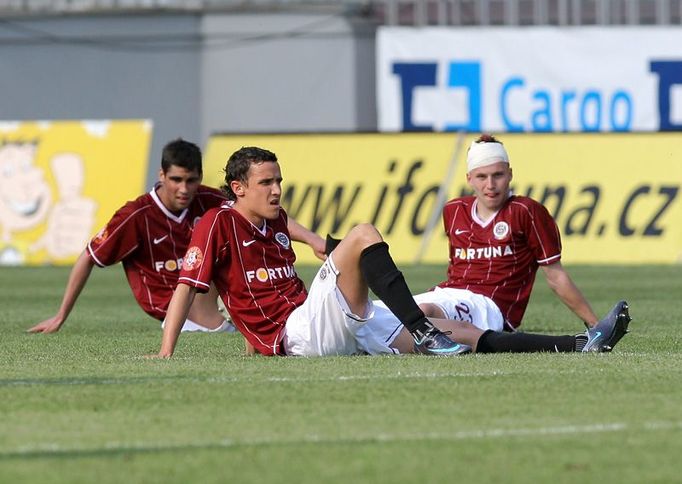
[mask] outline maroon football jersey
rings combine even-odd
[[[262,230],[256,227],[228,204],[223,204],[220,208],[209,210],[195,228],[190,245],[184,259],[179,281],[204,292],[209,289],[210,282],[214,282],[237,328],[259,353],[267,355],[284,354],[281,345],[282,331],[291,312],[305,301],[307,294],[305,286],[294,270],[295,255],[291,245],[287,224],[287,214],[281,209],[278,219],[268,220]]]
[[[208,209],[219,206],[225,200],[225,196],[221,191],[201,185],[190,206],[177,215],[173,214],[162,204],[155,189],[127,203],[117,211],[108,223],[89,243],[87,249],[91,258],[99,266],[108,266],[121,261],[134,296],[138,303],[146,313],[155,318],[161,320],[165,318],[167,308],[176,285],[182,263],[182,258],[187,249],[193,228],[198,220]]]
[[[465,289],[490,297],[498,306],[507,322],[514,327],[519,326],[529,300],[537,269],[541,265],[547,265],[558,262],[561,257],[560,235],[555,222],[545,207],[530,198],[519,196],[511,196],[500,211],[487,222],[480,220],[476,213],[476,200],[474,196],[452,199],[444,206],[443,219],[449,242],[449,256],[448,279],[439,286]]]

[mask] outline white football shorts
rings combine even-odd
[[[489,298],[467,290],[437,287],[432,291],[415,295],[414,298],[417,303],[432,303],[441,308],[446,315],[445,319],[450,319],[468,322],[482,330],[503,331],[504,319],[497,305]],[[362,351],[370,354],[391,353],[399,352],[390,346],[403,327],[397,317],[387,309],[386,305],[381,300],[373,301],[374,309],[374,316],[361,328],[357,332],[356,337]]]
[[[469,290],[437,287],[433,290],[413,296],[418,304],[425,303],[432,303],[440,307],[446,315],[446,319],[450,319],[468,322],[482,330],[503,331],[504,323],[504,318],[498,306],[489,297],[474,293]]]
[[[354,314],[336,284],[339,272],[330,255],[318,271],[311,285],[306,301],[292,312],[287,321],[283,340],[286,353],[292,356],[319,356],[350,355],[363,353],[356,337],[357,332],[374,313],[373,303],[369,300],[363,315]]]
[[[284,347],[287,354],[294,356],[320,356],[366,354],[398,354],[397,350],[390,346],[404,326],[382,301],[369,301],[363,315],[353,314],[335,283],[339,272],[330,256],[322,265],[312,283],[305,303],[292,312],[287,321],[284,338]],[[504,320],[500,310],[490,298],[466,290],[447,288],[437,288],[432,291],[413,296],[417,303],[434,303],[442,309],[447,318],[468,322],[483,330],[502,331]]]
[[[236,328],[232,324],[226,320],[223,320],[222,324],[219,327],[212,329],[202,326],[187,318],[180,332],[201,332],[212,333],[229,332],[236,332]],[[161,328],[164,329],[165,325],[165,319],[161,324]]]

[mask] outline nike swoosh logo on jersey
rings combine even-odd
[[[247,247],[256,242],[256,240],[251,240],[249,241],[243,241],[242,244],[245,247]]]
[[[156,245],[163,241],[164,240],[168,237],[168,234],[160,238],[155,238],[153,239],[153,243]]]
[[[469,230],[465,230],[457,229],[456,228],[455,235],[458,235],[469,232]]]

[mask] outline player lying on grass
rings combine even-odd
[[[170,299],[176,286],[183,255],[186,251],[194,225],[206,211],[227,201],[222,191],[201,185],[202,173],[202,158],[200,149],[193,143],[178,139],[167,144],[163,150],[158,182],[151,191],[126,204],[118,210],[107,224],[91,241],[77,260],[70,274],[59,310],[56,315],[32,327],[27,331],[37,333],[50,333],[58,331],[65,322],[85,285],[95,264],[102,267],[121,262],[136,301],[147,314],[160,321],[164,320]],[[183,323],[182,330],[213,332],[233,330],[218,310],[216,289],[212,287],[206,293],[195,298]],[[293,238],[307,243],[323,258],[324,240],[291,220],[289,226]]]
[[[241,148],[231,156],[225,169],[225,191],[232,202],[207,212],[195,229],[168,312],[159,357],[170,357],[174,352],[181,327],[197,291],[204,292],[215,284],[236,326],[257,352],[268,355],[326,356],[365,353],[374,354],[413,351],[437,355],[456,355],[468,350],[465,345],[454,343],[428,320],[412,297],[403,277],[390,256],[387,245],[373,226],[366,224],[355,226],[329,256],[318,272],[308,293],[294,270],[295,255],[291,247],[286,214],[280,205],[282,175],[275,154],[260,148]],[[471,337],[470,345],[481,351],[507,350],[506,338],[493,338],[470,325],[455,329],[468,332],[462,338]],[[399,329],[381,324],[387,319],[373,318],[374,308],[368,297],[368,288],[378,295],[400,322]],[[625,315],[608,320],[612,326],[623,325]],[[409,337],[401,337],[399,346],[392,346],[398,335]],[[437,322],[459,326],[460,322]]]

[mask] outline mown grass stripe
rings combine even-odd
[[[238,376],[208,376],[204,377],[192,375],[104,378],[100,377],[54,378],[0,379],[0,387],[43,386],[115,385],[136,385],[156,382],[161,383],[171,382],[222,383],[276,383],[280,382],[287,383],[339,382],[350,381],[370,381],[410,379],[468,378],[497,377],[507,377],[530,374],[550,374],[563,375],[577,373],[576,369],[563,369],[559,370],[547,369],[526,369],[517,371],[503,371],[497,370],[478,372],[444,372],[422,373],[406,373],[362,375],[335,375],[327,377],[299,377],[275,376],[259,378],[252,375],[242,377]]]
[[[395,434],[383,434],[349,437],[330,437],[318,435],[310,435],[289,439],[268,438],[256,439],[221,439],[213,441],[178,444],[168,444],[149,442],[108,442],[98,447],[84,448],[63,446],[56,443],[45,443],[21,446],[15,449],[0,450],[0,460],[51,458],[73,458],[102,457],[133,453],[154,453],[234,448],[241,447],[281,446],[315,444],[335,445],[342,444],[357,444],[388,443],[414,441],[440,441],[451,442],[472,440],[586,434],[596,434],[631,431],[645,432],[668,431],[682,431],[682,421],[657,421],[640,424],[631,424],[620,422],[529,428],[499,429],[475,429],[451,433]]]

